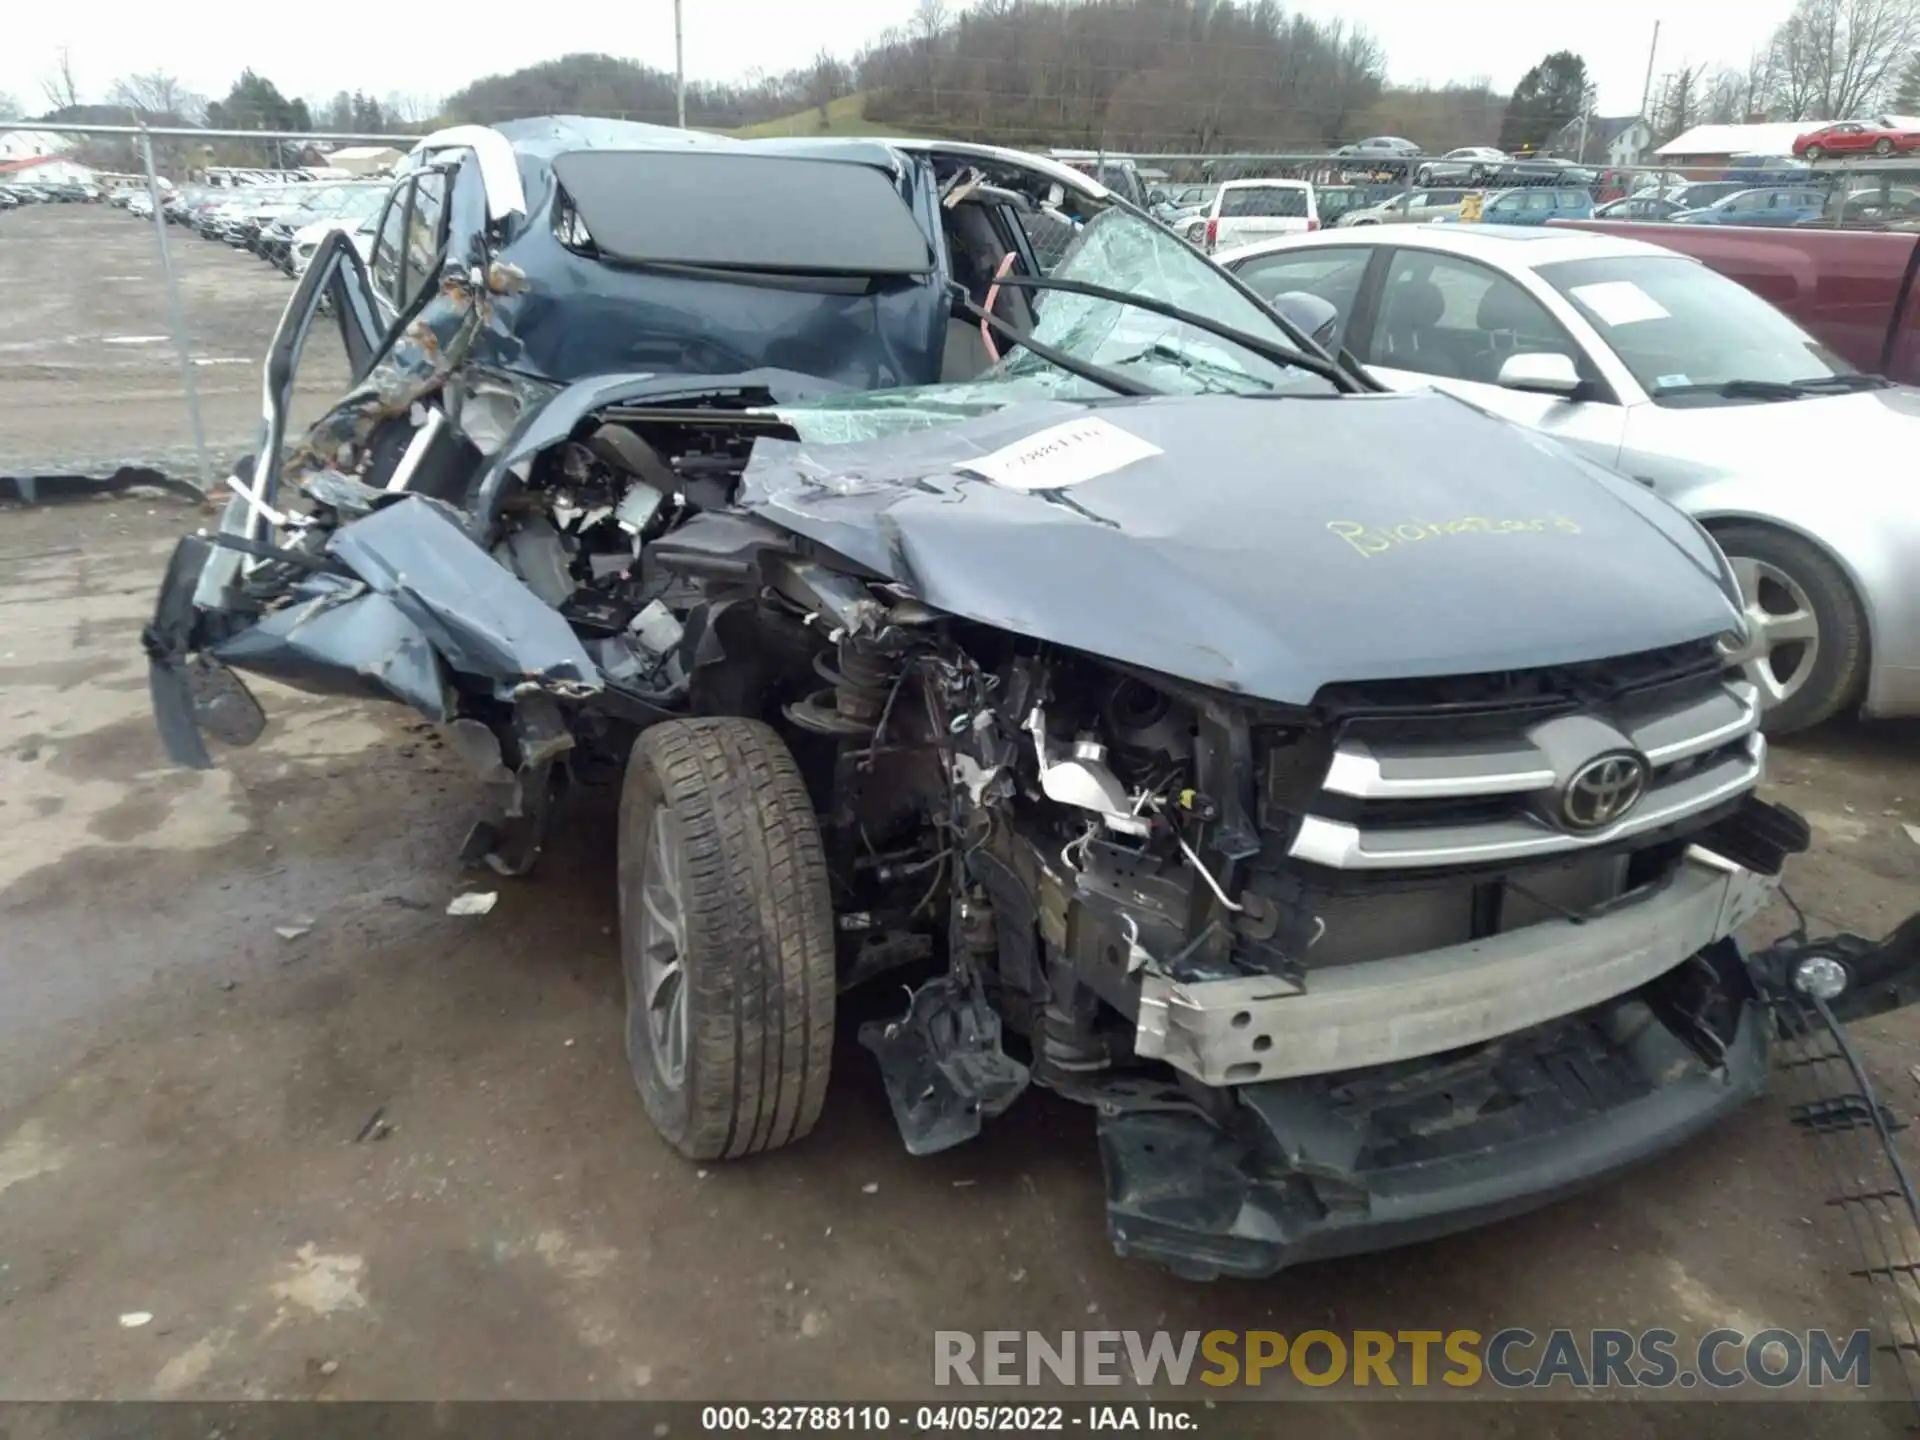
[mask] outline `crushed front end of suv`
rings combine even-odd
[[[157,721],[176,760],[206,766],[208,736],[245,743],[262,719],[237,670],[308,690],[397,700],[448,728],[486,792],[466,858],[512,875],[532,869],[576,779],[620,776],[619,893],[631,1073],[661,1134],[691,1158],[740,1157],[804,1137],[822,1111],[839,997],[876,979],[907,998],[861,1032],[913,1153],[967,1142],[1035,1084],[1093,1107],[1114,1245],[1192,1276],[1242,1275],[1443,1233],[1532,1206],[1683,1142],[1763,1089],[1766,1007],[1734,931],[1763,905],[1806,827],[1754,795],[1765,760],[1757,698],[1724,661],[1742,621],[1726,562],[1697,525],[1636,487],[1442,394],[1388,394],[1163,228],[1074,170],[1028,155],[928,142],[736,142],[602,122],[551,119],[429,136],[395,186],[368,266],[338,233],[321,242],[268,356],[262,438],[218,528],[179,543],[147,634]],[[284,433],[294,363],[319,315],[341,325],[359,382],[305,435]]]

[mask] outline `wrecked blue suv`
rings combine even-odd
[[[688,1157],[742,1156],[802,1138],[822,1111],[839,995],[879,977],[911,991],[903,1013],[861,1031],[915,1154],[965,1142],[1034,1084],[1095,1106],[1114,1244],[1192,1275],[1242,1274],[1433,1235],[1532,1206],[1684,1141],[1761,1090],[1767,1035],[1761,986],[1732,932],[1764,902],[1805,827],[1755,796],[1764,754],[1757,695],[1725,668],[1721,643],[1743,623],[1726,563],[1698,526],[1637,487],[1440,393],[1390,394],[1090,176],[1040,157],[939,142],[738,142],[604,122],[551,120],[445,131],[421,141],[388,201],[370,266],[331,236],[298,287],[269,356],[261,443],[217,529],[179,543],[146,634],[157,722],[174,757],[195,766],[264,723],[236,672],[405,703],[448,729],[487,793],[467,858],[516,875],[533,868],[576,772],[621,773],[618,876],[630,1070],[654,1123]],[[343,330],[359,379],[304,435],[285,432],[294,363],[323,307]]]

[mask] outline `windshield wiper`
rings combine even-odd
[[[1705,383],[1661,388],[1654,398],[1662,400],[1675,397],[1694,395],[1712,395],[1728,398],[1790,401],[1808,397],[1809,393],[1792,383],[1767,380],[1737,378],[1723,382]]]
[[[1240,388],[1207,383],[1215,377],[1238,381],[1250,381],[1254,378],[1239,371],[1192,356],[1162,341],[1155,341],[1133,354],[1112,362],[1119,366],[1144,361],[1154,361],[1174,366],[1195,377],[1208,393],[1227,394],[1245,394]]]
[[[1070,373],[1092,381],[1120,394],[1137,397],[1160,395],[1164,392],[1122,373],[1079,358],[1043,342],[992,314],[972,299],[963,288],[952,286],[954,298],[964,311],[1004,338],[1022,346],[1040,359]]]
[[[1141,308],[1208,332],[1239,345],[1275,363],[1305,370],[1326,380],[1344,393],[1355,393],[1365,387],[1337,362],[1248,333],[1230,325],[1154,298],[1086,282],[1010,274],[1000,279],[1000,286],[1059,291]]]
[[[1803,392],[1816,394],[1827,393],[1851,393],[1888,388],[1894,383],[1882,375],[1866,373],[1842,373],[1799,380],[1792,382],[1794,388]]]
[[[1861,373],[1844,373],[1787,381],[1738,378],[1720,382],[1671,387],[1655,392],[1657,400],[1680,396],[1709,394],[1727,398],[1778,401],[1793,400],[1827,394],[1855,393],[1886,388],[1894,383],[1881,376]]]

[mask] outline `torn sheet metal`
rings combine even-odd
[[[643,372],[595,376],[547,393],[522,411],[511,433],[489,460],[474,489],[474,512],[481,527],[493,524],[507,490],[510,471],[569,438],[589,417],[614,405],[666,405],[682,398],[704,402],[731,395],[753,400],[764,394],[768,403],[778,405],[825,401],[846,391],[842,384],[789,370],[760,369],[722,376],[656,374]]]
[[[452,711],[447,678],[426,634],[389,596],[371,592],[355,579],[318,573],[292,586],[289,604],[263,615],[255,624],[207,648],[216,659],[312,693],[362,695],[398,700],[439,722]]]
[[[509,699],[526,684],[575,698],[599,692],[602,682],[598,671],[566,621],[471,541],[462,528],[424,498],[408,498],[334,532],[326,547],[411,624],[453,671],[494,681],[497,698]]]
[[[845,445],[759,439],[741,485],[741,506],[900,582],[926,604],[980,622],[1229,691],[1302,705],[1329,682],[1510,670],[1634,653],[1731,627],[1738,618],[1715,582],[1713,556],[1686,516],[1644,503],[1633,485],[1589,466],[1595,484],[1569,484],[1567,453],[1440,394],[1426,393],[1341,399],[1193,396],[1079,403],[1057,399]],[[1097,416],[1143,443],[1130,463],[1062,489],[1015,489],[964,472],[984,458],[1059,424]],[[1625,583],[1620,555],[1648,556]],[[802,434],[808,405],[781,410]],[[1418,445],[1383,444],[1382,434],[1419,435]],[[838,423],[859,407],[831,404]],[[1650,527],[1669,543],[1647,547]]]

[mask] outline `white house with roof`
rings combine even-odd
[[[44,184],[93,183],[97,173],[90,167],[59,155],[0,160],[0,184]]]
[[[1634,166],[1642,163],[1653,144],[1654,134],[1643,116],[1632,115],[1616,117],[1588,116],[1583,125],[1578,119],[1563,127],[1549,145],[1552,153],[1575,159],[1584,164],[1612,167]]]
[[[41,130],[0,130],[0,162],[59,156],[69,153],[75,146],[74,138],[51,131]]]
[[[329,152],[326,157],[328,166],[351,176],[373,176],[386,174],[404,158],[404,152],[396,147],[376,145],[342,147]]]

